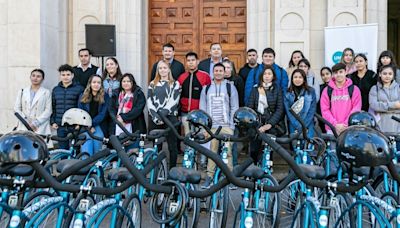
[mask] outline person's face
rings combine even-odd
[[[293,75],[293,83],[295,86],[299,86],[303,85],[304,81],[303,77],[302,77],[301,73],[297,72]]]
[[[367,67],[367,61],[365,61],[365,59],[363,57],[359,56],[355,58],[355,65],[358,71],[359,69],[360,71],[366,69]]]
[[[41,85],[41,84],[43,81],[43,76],[40,72],[34,71],[33,73],[32,71],[30,78],[32,86],[33,85]]]
[[[390,68],[385,68],[380,74],[381,79],[384,84],[389,83],[391,83],[394,77],[394,73],[392,69]]]
[[[215,44],[213,45],[212,46],[210,52],[212,58],[221,58],[222,54],[222,49],[220,45],[219,44]]]
[[[380,60],[382,64],[383,65],[389,65],[391,62],[391,58],[387,56],[383,56],[383,58],[382,56]]]
[[[347,64],[351,63],[353,59],[353,55],[351,51],[345,51],[344,54],[344,58],[343,58],[345,63]]]
[[[262,57],[263,61],[264,64],[267,65],[272,65],[274,62],[275,57],[274,56],[272,53],[264,53]]]
[[[299,61],[302,59],[301,53],[297,52],[295,52],[292,57],[292,60],[295,66],[297,66]]]
[[[298,66],[298,68],[303,70],[306,74],[307,76],[309,68],[304,62],[301,62]]]
[[[81,65],[85,65],[85,66],[89,64],[90,62],[90,56],[89,51],[85,50],[84,50],[80,52],[79,53],[79,57]]]
[[[321,76],[321,77],[324,83],[328,83],[331,79],[332,78],[332,74],[328,70],[324,69],[323,71],[322,69]]]
[[[166,63],[162,62],[160,62],[158,66],[158,71],[159,75],[163,78],[168,77],[170,71],[169,67]]]
[[[224,78],[225,71],[223,67],[219,66],[215,67],[214,67],[213,71],[214,79],[215,79],[219,81],[223,80]]]
[[[162,54],[165,60],[171,60],[174,56],[174,51],[172,47],[164,47],[162,51]]]
[[[132,81],[128,78],[130,77],[124,77],[121,82],[121,85],[125,92],[126,91],[131,91],[132,89]]]
[[[345,69],[341,69],[337,71],[333,73],[333,74],[335,78],[336,82],[341,83],[345,81],[346,79],[346,73]]]
[[[224,75],[225,73],[225,78],[227,78],[231,77],[232,71],[231,64],[226,62],[223,63],[223,64],[225,67],[225,71]]]
[[[99,77],[93,77],[90,84],[92,91],[97,92],[101,89],[102,83],[101,78]]]
[[[114,75],[116,74],[118,67],[118,66],[112,59],[108,59],[106,62],[106,69],[109,74],[113,76]]]
[[[268,83],[272,82],[273,78],[273,73],[271,69],[268,69],[264,71],[263,76],[263,81],[264,83]]]
[[[247,53],[247,59],[249,64],[251,65],[255,65],[257,63],[257,59],[258,57],[256,52],[251,52]]]
[[[198,65],[198,60],[193,56],[188,56],[186,59],[186,64],[188,69],[192,71],[197,69]]]
[[[71,71],[61,71],[60,74],[60,79],[63,84],[70,84],[72,82],[74,75]]]

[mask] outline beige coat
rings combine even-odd
[[[14,107],[14,111],[19,113],[21,115],[27,120],[36,121],[39,125],[36,133],[46,135],[51,134],[50,121],[50,117],[52,113],[52,104],[51,93],[47,88],[40,87],[35,96],[31,105],[30,102],[30,87],[28,87],[19,91],[17,97],[16,102]],[[17,130],[26,130],[25,126],[20,122],[18,124]],[[21,97],[21,92],[23,93]]]

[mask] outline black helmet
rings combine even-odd
[[[203,126],[207,127],[211,129],[212,127],[212,119],[205,111],[201,110],[193,110],[187,114],[187,121],[193,126],[199,128]]]
[[[337,141],[336,153],[340,160],[348,163],[356,167],[366,166],[373,167],[381,165],[386,165],[392,160],[393,154],[389,147],[388,143],[388,139],[380,132],[374,129],[369,127],[359,126],[351,126],[340,134]]]
[[[359,111],[351,114],[348,121],[348,126],[359,125],[365,126],[368,127],[376,128],[377,125],[374,117],[371,113],[363,111]]]
[[[247,107],[241,107],[234,113],[234,117],[233,119],[235,126],[236,126],[241,130],[252,129],[258,127],[259,121],[257,113],[253,110]]]
[[[5,134],[0,138],[0,163],[4,164],[9,163],[27,163],[39,161],[44,160],[48,158],[48,152],[46,144],[41,137],[32,132],[28,131],[16,131]]]

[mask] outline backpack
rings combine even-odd
[[[353,94],[354,88],[354,84],[350,85],[348,88],[347,86],[349,96],[351,100]],[[327,86],[327,92],[330,102],[331,100],[332,95],[333,91],[333,88],[331,86]]]

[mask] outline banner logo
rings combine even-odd
[[[342,51],[339,51],[335,52],[332,56],[332,60],[334,63],[335,64],[339,63],[341,59],[342,55]]]

